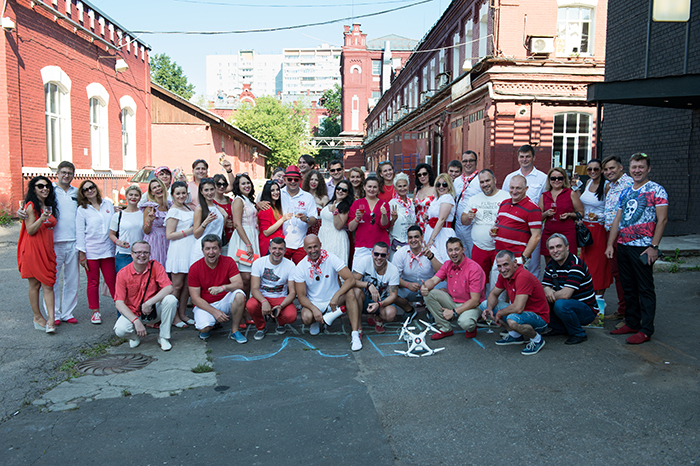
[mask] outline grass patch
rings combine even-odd
[[[4,210],[0,210],[0,226],[8,226],[13,224],[13,221],[11,216],[8,212]]]
[[[82,375],[74,367],[79,361],[74,358],[70,358],[63,363],[58,369],[60,371],[66,373],[68,379],[79,377]]]
[[[127,397],[131,396],[131,392],[127,389],[126,388],[122,390],[122,395],[123,397]]]
[[[214,370],[212,366],[208,364],[200,364],[195,367],[192,370],[193,373],[206,373],[211,372]]]

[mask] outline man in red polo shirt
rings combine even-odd
[[[522,264],[527,264],[540,241],[542,225],[542,213],[538,206],[527,197],[528,188],[526,179],[521,175],[514,175],[510,181],[509,190],[511,198],[503,201],[499,208],[495,225],[491,232],[491,236],[495,238],[495,247],[497,251],[509,250],[522,260]],[[539,270],[539,264],[529,264],[528,270]]]
[[[511,251],[505,250],[497,254],[496,259],[499,275],[497,282],[486,300],[479,307],[483,311],[482,316],[487,322],[492,320],[508,330],[508,336],[496,342],[496,345],[514,345],[527,343],[525,337],[530,338],[529,342],[521,354],[526,355],[536,354],[546,344],[540,334],[546,329],[549,322],[549,306],[542,285],[530,272],[519,266],[515,260],[515,256]],[[499,297],[506,290],[510,303],[499,302]]]
[[[464,329],[466,338],[474,338],[477,332],[476,323],[480,315],[479,304],[484,298],[485,274],[480,265],[466,256],[462,241],[456,237],[452,237],[447,240],[447,253],[450,260],[445,262],[435,275],[421,286],[421,293],[425,298],[426,306],[435,319],[436,324],[440,331],[432,335],[431,339],[436,340],[453,335],[450,320],[456,320],[460,327]],[[443,280],[447,280],[447,289],[433,289]]]
[[[170,330],[179,300],[172,295],[172,284],[165,271],[164,267],[158,262],[150,259],[151,246],[145,241],[135,241],[131,247],[132,263],[121,269],[116,278],[115,295],[115,306],[121,315],[115,324],[114,328],[115,334],[121,338],[128,338],[131,349],[137,347],[140,343],[140,338],[148,335],[143,321],[150,323],[161,323],[158,341],[163,351],[171,350],[170,337]]]

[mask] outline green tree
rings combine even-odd
[[[187,78],[184,74],[182,69],[176,62],[172,62],[168,55],[162,53],[150,57],[151,80],[157,84],[173,92],[186,99],[190,99],[194,93],[195,86],[189,83]]]
[[[320,123],[316,136],[325,137],[337,137],[341,131],[340,125],[341,103],[341,88],[337,83],[334,87],[325,91],[319,102],[326,109],[328,116]],[[316,159],[320,166],[339,156],[338,155],[338,150],[334,149],[321,149]]]
[[[307,149],[302,150],[302,143],[307,140],[308,135],[309,113],[301,105],[283,104],[274,97],[268,96],[257,98],[255,107],[244,103],[232,119],[232,123],[267,145],[272,149],[267,158],[267,167],[268,171],[278,166],[285,167],[296,163],[300,155],[311,152]]]

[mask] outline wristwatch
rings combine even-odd
[[[452,309],[453,313],[453,319],[457,319],[459,318],[459,314],[457,313],[456,309]]]
[[[649,247],[653,248],[653,249],[658,251],[659,247],[658,245],[651,244],[651,246]]]

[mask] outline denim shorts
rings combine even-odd
[[[536,332],[540,333],[547,328],[547,324],[538,314],[529,311],[525,311],[519,314],[515,313],[507,315],[505,320],[509,320],[521,325],[529,325],[533,327]]]

